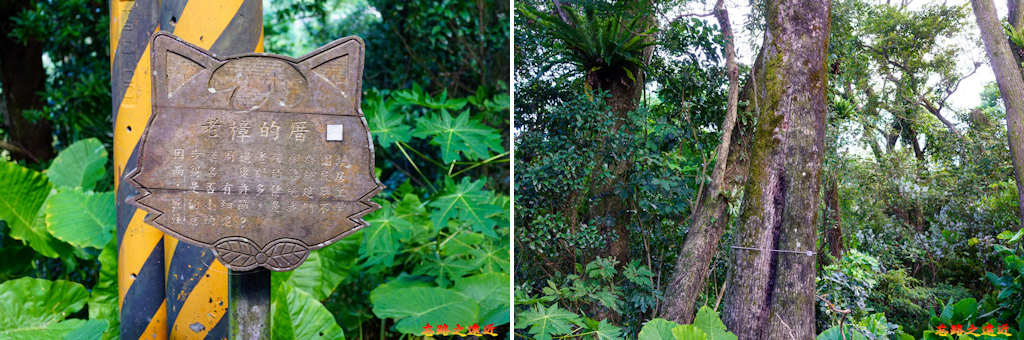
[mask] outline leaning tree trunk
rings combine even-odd
[[[660,317],[685,324],[692,323],[695,311],[695,304],[705,285],[709,272],[709,266],[713,258],[721,238],[728,225],[727,202],[723,192],[742,184],[745,174],[732,173],[739,176],[727,184],[726,179],[727,168],[737,168],[748,158],[736,156],[742,152],[735,147],[745,148],[749,143],[739,143],[733,146],[734,130],[739,130],[736,126],[737,111],[739,93],[738,68],[735,60],[734,41],[727,10],[724,5],[724,0],[718,0],[715,6],[714,13],[721,27],[724,40],[723,48],[726,60],[729,83],[728,103],[726,115],[721,128],[722,133],[720,143],[716,151],[716,163],[711,175],[712,181],[705,195],[701,197],[692,217],[693,222],[689,228],[671,278],[667,284]],[[735,137],[744,138],[741,133]]]
[[[736,233],[735,263],[731,266],[723,314],[723,323],[741,339],[813,339],[815,335],[815,265],[816,237],[820,178],[824,156],[827,102],[826,95],[828,71],[827,54],[831,5],[829,0],[776,0],[768,2],[766,10],[767,29],[764,45],[764,66],[755,76],[757,83],[755,95],[760,104],[759,119],[754,133],[749,178],[746,186],[743,206]]]
[[[1024,122],[1021,117],[1024,113],[1024,79],[1012,52],[998,17],[992,0],[971,0],[972,5],[986,49],[989,60],[995,74],[1000,93],[1005,105],[1009,145],[1017,187],[1020,206],[1019,217],[1024,219],[1024,181],[1021,176],[1024,172],[1024,128]],[[1011,18],[1016,17],[1015,23],[1020,24],[1020,9],[1016,1],[1010,0]]]

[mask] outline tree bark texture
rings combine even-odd
[[[813,339],[815,335],[815,280],[816,257],[806,254],[775,251],[815,252],[821,170],[824,157],[827,102],[826,91],[828,70],[827,55],[831,4],[829,0],[776,0],[768,3],[766,11],[767,30],[764,45],[764,67],[756,73],[755,99],[760,103],[759,117],[754,133],[749,178],[745,188],[745,197],[735,236],[736,246],[755,249],[736,249],[722,313],[725,325],[741,339]]]
[[[23,10],[32,6],[31,1],[21,1],[0,5],[0,81],[7,106],[3,120],[4,127],[10,135],[9,144],[21,150],[12,150],[11,157],[16,160],[24,159],[34,162],[44,162],[53,158],[52,136],[50,122],[44,119],[34,123],[24,117],[25,111],[43,108],[43,101],[37,93],[45,90],[46,74],[42,61],[44,43],[40,41],[29,41],[26,45],[16,41],[10,34],[14,26],[12,18]]]
[[[727,10],[724,5],[724,0],[718,0],[715,6],[714,13],[722,29],[729,82],[728,103],[726,115],[723,122],[721,140],[716,150],[716,163],[711,175],[712,181],[705,196],[701,198],[692,216],[692,222],[685,239],[671,278],[666,287],[664,303],[661,309],[660,317],[686,325],[693,321],[696,301],[704,288],[709,272],[709,266],[714,257],[720,240],[729,223],[727,211],[728,202],[722,192],[741,186],[745,180],[745,171],[740,172],[735,170],[741,167],[745,168],[747,157],[739,157],[749,144],[750,134],[744,134],[745,127],[736,127],[739,92],[738,69],[735,59],[734,38],[732,32]],[[730,181],[726,182],[726,173],[732,174]],[[754,68],[760,67],[760,55]],[[749,86],[743,92],[748,92]]]
[[[998,17],[992,0],[972,0],[971,2],[986,49],[987,55],[995,75],[1000,93],[1005,105],[1009,145],[1020,205],[1020,217],[1024,220],[1024,181],[1021,176],[1024,172],[1024,129],[1022,118],[1024,114],[1024,79],[1021,74],[1021,69],[1016,62]],[[1011,0],[1009,4],[1016,17],[1020,16],[1020,8]]]

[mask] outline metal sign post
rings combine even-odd
[[[298,59],[256,52],[222,58],[166,32],[157,32],[151,39],[152,114],[141,140],[137,167],[126,175],[126,182],[140,192],[125,201],[148,213],[144,221],[176,239],[212,251],[229,271],[229,309],[232,331],[269,337],[269,270],[286,271],[299,267],[312,250],[320,249],[368,225],[362,218],[380,207],[370,200],[385,187],[375,178],[372,140],[360,106],[364,42],[357,37],[338,39]]]

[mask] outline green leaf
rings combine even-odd
[[[605,320],[601,320],[596,330],[595,329],[596,338],[600,340],[606,340],[621,339],[621,328],[610,324]]]
[[[681,325],[672,329],[673,337],[677,340],[704,340],[708,339],[708,335],[704,331],[697,327],[692,325]]]
[[[694,320],[693,325],[699,328],[705,332],[709,340],[736,340],[737,336],[731,332],[727,331],[725,326],[715,311],[706,306],[702,306],[698,311]]]
[[[411,138],[411,127],[404,124],[405,119],[404,115],[396,113],[392,111],[393,106],[391,102],[385,103],[384,98],[377,97],[364,101],[365,114],[370,131],[371,136],[375,137],[380,145],[385,148],[396,142],[408,142]]]
[[[58,154],[46,173],[51,182],[60,187],[75,188],[81,188],[88,191],[93,189],[98,181],[105,177],[105,166],[107,159],[107,152],[100,141],[94,137],[76,142]]]
[[[418,275],[426,274],[427,275],[435,275],[438,285],[443,288],[449,287],[451,283],[457,280],[471,271],[475,269],[469,261],[461,259],[456,256],[448,256],[444,257],[436,256],[434,257],[425,259],[424,263],[414,269],[413,274]]]
[[[674,337],[672,330],[680,325],[678,323],[660,318],[656,318],[649,321],[644,325],[639,334],[638,340],[652,340],[673,339]]]
[[[396,319],[395,329],[402,333],[413,334],[420,334],[426,324],[453,324],[470,325],[478,320],[479,314],[478,304],[465,295],[452,290],[435,287],[411,287],[396,289],[386,295],[382,296],[374,303],[373,312],[380,318],[392,318]]]
[[[95,319],[90,319],[81,326],[75,329],[71,332],[63,336],[64,339],[85,340],[98,340],[102,339],[104,334],[110,325],[107,320]]]
[[[307,293],[288,284],[279,284],[275,289],[271,304],[272,322],[272,334],[274,338],[289,339],[345,339],[343,332],[336,322],[333,315],[317,300]]]
[[[385,201],[381,203],[381,208],[366,219],[371,225],[364,230],[363,244],[360,248],[360,257],[367,259],[365,266],[382,263],[386,266],[391,266],[401,244],[400,240],[407,239],[411,236],[411,224],[405,219],[395,216],[390,202]]]
[[[310,253],[306,261],[299,267],[292,271],[288,278],[287,283],[309,294],[316,300],[323,300],[330,296],[336,287],[349,276],[349,272],[354,261],[357,257],[360,242],[362,237],[362,233],[355,233],[337,242],[319,250]]]
[[[509,242],[505,238],[505,242],[498,241],[485,243],[478,249],[473,249],[469,251],[472,259],[472,266],[480,269],[483,273],[494,272],[508,272],[510,267],[510,253],[508,247]]]
[[[117,243],[116,239],[111,239],[103,249],[98,258],[100,262],[99,277],[96,284],[93,288],[91,294],[88,304],[89,319],[103,319],[108,321],[114,333],[118,333],[118,326],[119,326],[117,272]]]
[[[443,162],[447,164],[456,161],[462,160],[461,154],[471,160],[482,160],[490,157],[489,149],[499,153],[503,152],[501,133],[497,130],[484,124],[478,119],[471,120],[468,110],[462,112],[458,117],[454,118],[445,110],[441,110],[440,114],[422,118],[417,121],[417,126],[413,136],[421,138],[431,137],[432,141],[440,146]]]
[[[453,289],[458,292],[462,293],[478,303],[480,307],[480,320],[478,323],[482,325],[494,324],[499,326],[510,322],[509,307],[510,296],[509,289],[511,285],[511,279],[506,273],[487,273],[463,278],[457,281]]]
[[[84,306],[90,293],[80,284],[62,280],[54,281],[32,278],[22,278],[0,284],[0,334],[4,334],[12,339],[58,339],[84,324],[84,320],[73,320],[63,321],[67,316],[76,312]]]
[[[446,192],[428,205],[435,208],[430,214],[435,229],[439,230],[446,226],[449,219],[457,217],[461,220],[470,223],[476,231],[481,232],[488,236],[497,237],[493,229],[497,223],[487,216],[494,214],[503,214],[505,210],[492,204],[486,203],[490,200],[489,192],[482,190],[486,180],[470,181],[469,177],[463,177],[459,184],[455,185],[450,179],[446,179]]]
[[[414,276],[403,273],[396,278],[386,283],[379,286],[371,291],[369,296],[371,303],[375,303],[380,297],[384,296],[397,289],[413,287],[431,287],[435,286],[434,279],[427,276]]]
[[[833,327],[828,329],[817,336],[815,340],[840,340],[844,339],[843,335],[845,335],[845,339],[850,340],[868,340],[865,336],[851,327],[845,326],[845,332],[841,333],[841,329],[838,327]]]
[[[529,333],[537,340],[551,340],[553,335],[571,334],[572,330],[570,324],[578,321],[579,316],[567,310],[559,308],[556,304],[547,309],[542,304],[537,304],[536,307],[518,314],[515,326],[518,330],[529,327]]]
[[[98,193],[84,192],[80,189],[58,189],[57,194],[52,196],[46,203],[46,218],[47,228],[54,237],[78,247],[86,247],[101,248],[113,238],[116,225],[115,216],[115,192]]]
[[[485,238],[485,236],[479,233],[467,232],[458,232],[455,236],[448,238],[445,242],[441,244],[440,253],[443,255],[450,255],[465,254],[478,248]]]
[[[10,237],[23,241],[42,255],[53,258],[68,257],[73,250],[71,246],[53,237],[46,229],[44,203],[50,195],[52,186],[45,176],[39,173],[20,166],[12,162],[0,162],[0,219],[6,221],[11,230]]]

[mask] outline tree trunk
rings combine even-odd
[[[828,182],[828,187],[826,188],[825,197],[828,214],[827,242],[829,247],[829,251],[834,259],[841,259],[844,251],[842,228],[841,224],[842,220],[838,194],[838,178],[830,178]]]
[[[827,102],[826,92],[828,71],[827,55],[831,5],[829,0],[776,0],[768,3],[766,14],[767,29],[764,45],[764,66],[756,75],[755,99],[760,103],[759,119],[755,131],[750,162],[750,176],[746,185],[743,207],[736,232],[735,258],[727,285],[723,317],[724,324],[741,339],[813,339],[815,335],[815,266],[816,237],[821,169],[824,157]]]
[[[729,172],[739,177],[727,184],[726,179],[727,167],[734,168],[741,167],[740,163],[748,158],[736,156],[743,151],[734,149],[730,151],[733,141],[733,131],[744,129],[736,127],[737,107],[739,94],[738,81],[738,68],[735,60],[734,41],[727,10],[724,5],[724,0],[718,0],[715,6],[714,12],[722,30],[724,41],[723,45],[729,79],[728,107],[722,128],[721,142],[716,150],[716,162],[712,174],[712,181],[705,195],[701,197],[692,217],[693,222],[689,229],[671,278],[666,287],[665,297],[660,317],[683,324],[692,323],[695,311],[695,304],[704,286],[709,273],[709,266],[715,254],[722,235],[728,226],[727,202],[723,192],[741,185],[745,178],[745,173]],[[741,131],[736,137],[749,139],[749,134],[744,135]],[[744,148],[750,143],[737,143],[740,148]]]
[[[46,74],[42,62],[44,42],[35,40],[22,45],[9,35],[14,26],[12,17],[33,5],[28,1],[0,5],[0,81],[7,106],[3,120],[4,127],[9,134],[10,140],[7,145],[14,160],[27,160],[38,163],[53,159],[52,135],[49,121],[44,118],[34,123],[24,117],[25,111],[42,109],[44,104],[37,92],[45,91]]]
[[[1024,79],[1021,74],[1021,69],[1017,65],[998,17],[992,0],[971,0],[972,5],[986,49],[989,60],[995,74],[1000,93],[1005,105],[1009,145],[1018,192],[1018,200],[1020,204],[1019,216],[1024,220],[1024,181],[1021,176],[1024,172],[1024,144],[1024,123],[1021,118],[1024,113]],[[1020,9],[1012,0],[1008,2],[1018,18]]]

